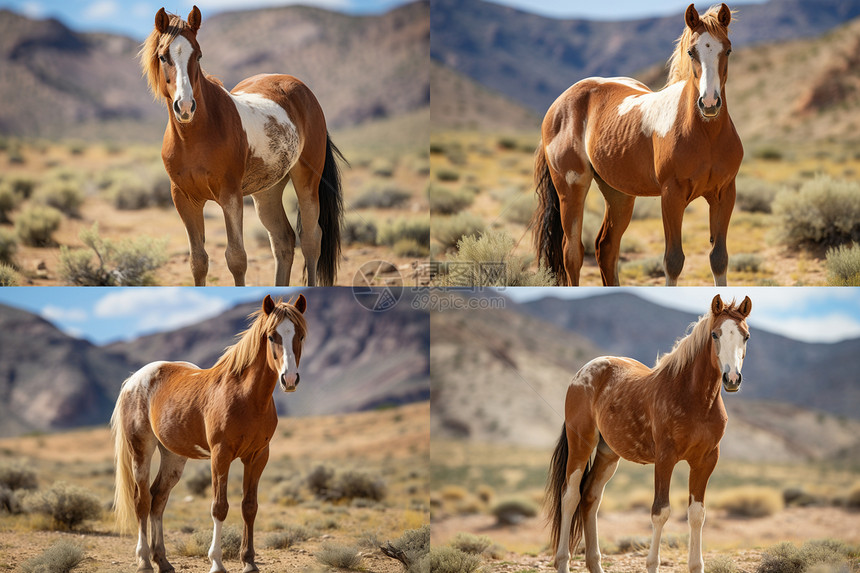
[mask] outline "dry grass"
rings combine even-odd
[[[762,487],[740,487],[722,491],[711,503],[712,507],[726,510],[730,516],[755,518],[768,516],[782,510],[784,506],[782,494],[774,489]]]

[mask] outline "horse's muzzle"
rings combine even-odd
[[[300,380],[300,374],[296,373],[294,378],[286,374],[282,374],[279,379],[281,387],[284,392],[293,392],[296,390]]]
[[[722,103],[721,97],[717,96],[715,106],[705,106],[704,99],[703,97],[700,97],[697,102],[698,107],[703,116],[709,119],[713,119],[719,115],[721,109]]]
[[[186,106],[180,107],[178,99],[173,101],[173,108],[174,114],[177,120],[181,123],[189,123],[193,118],[196,108],[196,102],[192,97],[190,108]]]
[[[723,373],[722,380],[723,385],[724,389],[728,392],[737,392],[740,388],[742,381],[742,374],[739,372],[737,376],[737,381],[733,382],[729,380],[728,373]]]

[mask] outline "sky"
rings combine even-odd
[[[163,6],[169,12],[180,14],[184,19],[196,3],[205,18],[217,12],[294,4],[310,5],[331,10],[355,14],[368,14],[384,12],[395,6],[405,3],[409,0],[303,0],[299,1],[285,0],[214,0],[0,0],[0,8],[7,8],[34,18],[56,17],[75,30],[111,32],[129,35],[141,41],[152,31],[155,13]]]
[[[708,309],[715,294],[720,294],[724,301],[743,300],[744,296],[749,296],[752,302],[752,312],[747,321],[751,328],[761,328],[797,340],[808,342],[833,342],[860,337],[860,288],[828,287],[750,287],[716,288],[697,287],[661,288],[637,287],[622,290],[646,299],[656,304],[701,315]],[[548,295],[545,289],[505,289],[505,295],[517,301],[534,300]],[[597,288],[553,289],[550,295],[566,298],[591,296],[605,292]]]
[[[540,14],[548,17],[606,20],[622,20],[664,16],[683,13],[692,0],[609,0],[596,2],[588,0],[543,0],[539,2],[532,0],[488,0],[493,3],[511,6],[521,10]],[[704,2],[698,1],[694,3],[700,12],[707,10],[715,1]],[[767,0],[744,0],[730,5],[733,9],[743,4],[763,3]]]

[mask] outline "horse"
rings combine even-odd
[[[536,151],[534,174],[538,205],[531,222],[538,262],[553,272],[559,285],[578,285],[584,253],[581,237],[585,199],[593,179],[606,200],[603,221],[596,238],[596,255],[603,285],[619,285],[618,266],[621,238],[632,217],[635,197],[660,196],[665,244],[663,263],[667,285],[676,285],[685,261],[681,241],[683,212],[692,200],[703,196],[709,204],[711,253],[710,264],[716,286],[725,286],[728,261],[726,236],[736,194],[735,181],[743,156],[743,146],[728,112],[725,87],[731,44],[728,35],[732,12],[725,4],[712,8],[700,17],[692,3],[685,12],[686,26],[669,61],[668,83],[656,93],[640,82],[629,78],[586,78],[574,84],[554,101],[542,121],[541,142]]]
[[[288,285],[297,239],[283,208],[282,195],[287,182],[292,179],[298,200],[298,226],[308,285],[333,286],[341,250],[340,230],[343,210],[340,173],[337,159],[346,161],[329,136],[323,111],[309,87],[291,75],[261,74],[243,80],[229,93],[220,81],[204,73],[200,64],[202,53],[196,37],[203,17],[195,5],[186,22],[160,8],[155,17],[155,26],[139,52],[143,73],[155,98],[168,104],[168,122],[163,139],[162,159],[171,182],[171,196],[187,232],[190,251],[190,264],[195,286],[205,286],[209,262],[204,246],[205,239],[203,207],[208,200],[216,201],[223,211],[227,234],[226,261],[236,286],[244,286],[247,261],[243,240],[243,197],[251,195],[258,217],[267,231],[276,264],[275,285]]]
[[[568,573],[570,553],[576,549],[584,529],[586,565],[590,573],[602,573],[596,518],[605,485],[614,474],[620,457],[641,464],[655,464],[655,495],[651,511],[653,535],[646,563],[648,573],[656,573],[660,562],[659,548],[662,529],[670,514],[669,491],[673,467],[683,459],[690,465],[688,518],[690,534],[688,567],[692,573],[702,573],[704,566],[701,550],[702,527],[705,519],[705,489],[719,457],[719,444],[727,425],[727,416],[720,390],[738,392],[742,381],[741,371],[749,335],[746,320],[753,304],[747,296],[740,305],[725,305],[718,294],[712,301],[710,310],[691,326],[689,334],[677,342],[670,353],[659,358],[652,369],[633,359],[620,357],[599,357],[582,367],[569,384],[565,401],[565,421],[553,455],[548,476],[545,501],[551,529],[551,547],[554,554],[554,565],[559,573]]]
[[[288,303],[276,302],[267,294],[260,310],[250,315],[253,323],[210,369],[201,369],[187,362],[153,362],[143,367],[124,381],[111,420],[116,470],[114,507],[120,531],[129,531],[136,521],[138,533],[136,554],[139,573],[152,571],[151,559],[155,561],[160,572],[175,571],[166,558],[163,534],[163,514],[171,490],[179,481],[187,459],[211,459],[213,499],[211,514],[214,524],[214,534],[208,556],[212,563],[211,572],[223,572],[221,530],[228,511],[227,486],[230,463],[238,457],[244,465],[242,512],[244,524],[240,555],[246,573],[256,571],[253,530],[257,509],[257,487],[269,456],[269,444],[278,422],[273,395],[277,383],[285,393],[295,391],[300,380],[298,369],[307,328],[304,316],[307,304],[303,295]],[[154,482],[149,484],[150,462],[156,448],[160,451],[160,466]],[[147,523],[149,519],[151,538],[147,543]]]

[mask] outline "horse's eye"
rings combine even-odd
[[[269,341],[272,342],[274,341],[273,336],[269,335],[268,338]]]
[[[732,53],[732,49],[728,49],[726,52],[726,56],[728,56]]]
[[[687,52],[688,56],[692,58],[693,57],[693,53],[692,50],[688,50]]]
[[[166,63],[167,59],[166,59],[165,55],[159,55],[159,61],[162,63]]]
[[[743,339],[745,341],[743,342],[747,342],[750,338],[750,335],[748,334],[746,335],[745,335]]]
[[[712,336],[713,340],[718,340],[719,337],[718,337],[717,333],[712,333]]]

